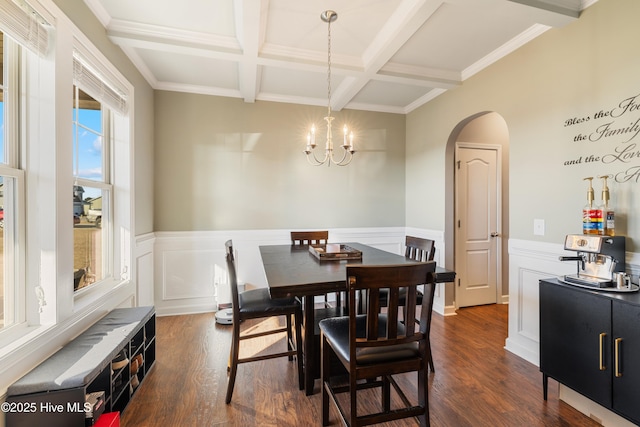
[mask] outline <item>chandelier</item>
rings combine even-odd
[[[321,19],[328,24],[328,68],[327,77],[328,97],[327,116],[323,118],[327,124],[325,150],[324,157],[319,160],[314,151],[316,144],[316,129],[314,124],[307,136],[307,143],[304,152],[309,163],[316,166],[322,165],[326,163],[329,167],[332,163],[340,166],[347,166],[351,161],[355,152],[353,145],[353,132],[349,132],[346,124],[343,128],[343,142],[341,146],[343,150],[342,156],[338,161],[334,155],[334,149],[332,135],[332,122],[335,118],[331,116],[331,23],[337,20],[338,15],[335,11],[327,10],[321,14]]]

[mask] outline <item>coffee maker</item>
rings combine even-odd
[[[615,273],[625,273],[625,236],[590,235],[574,234],[566,236],[563,249],[576,252],[576,256],[561,256],[560,261],[577,261],[577,273],[563,276],[562,281],[584,287],[599,288],[607,288],[616,287]]]

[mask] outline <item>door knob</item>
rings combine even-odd
[[[489,235],[492,237],[498,237],[499,235],[499,233],[497,232],[493,232]]]

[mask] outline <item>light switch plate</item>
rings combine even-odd
[[[545,223],[544,219],[534,219],[533,230],[533,234],[535,235],[544,236],[545,232]]]

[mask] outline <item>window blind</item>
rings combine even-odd
[[[25,2],[20,5],[11,0],[0,0],[0,29],[20,44],[42,56],[46,56],[49,49],[49,30],[51,27],[42,16],[32,9]]]
[[[127,113],[127,98],[123,91],[108,82],[102,75],[89,65],[80,52],[74,49],[73,60],[73,72],[74,84],[90,95],[98,101],[105,104],[115,111],[123,115]]]

